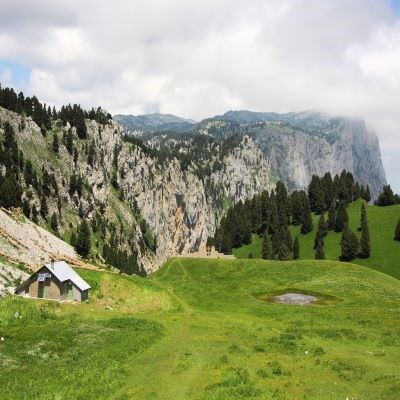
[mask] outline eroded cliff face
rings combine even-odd
[[[31,160],[36,170],[45,170],[54,175],[57,185],[57,198],[55,192],[48,200],[49,215],[57,211],[60,199],[62,210],[60,224],[60,235],[79,223],[79,215],[91,221],[97,212],[117,225],[124,225],[131,235],[130,240],[137,253],[138,264],[148,273],[158,269],[169,256],[195,251],[212,234],[227,205],[243,200],[263,190],[271,188],[268,161],[249,137],[243,137],[236,147],[231,150],[219,169],[200,179],[191,165],[184,170],[176,158],[161,163],[158,158],[147,153],[141,147],[123,141],[123,128],[112,120],[104,126],[92,121],[87,121],[87,140],[76,138],[75,128],[58,124],[44,138],[38,126],[29,118],[25,118],[0,108],[0,118],[2,125],[6,120],[12,124],[25,158]],[[82,196],[70,191],[69,182],[73,173],[83,176],[85,189]],[[150,229],[157,245],[154,252],[143,246],[146,233],[140,228],[143,217]],[[62,143],[68,131],[72,131],[78,156],[75,160]],[[40,198],[30,186],[24,192],[24,198],[29,198],[30,204],[40,208]],[[57,155],[52,150],[52,140],[54,132],[59,136],[60,147]],[[93,165],[88,164],[88,149],[93,143],[95,151]]]
[[[206,120],[199,124],[197,131],[217,137],[226,137],[232,132],[238,133],[242,132],[250,136],[261,150],[270,163],[272,174],[285,182],[289,189],[306,189],[313,175],[322,175],[330,171],[332,175],[339,174],[344,169],[352,173],[358,182],[370,186],[372,198],[376,198],[386,181],[380,151],[378,138],[374,131],[368,128],[364,121],[340,116],[336,117],[317,112],[290,113],[286,114],[266,113],[258,113],[247,111],[230,111],[221,116]]]
[[[332,175],[339,174],[343,169],[352,172],[357,181],[370,187],[373,198],[378,195],[386,181],[377,138],[374,132],[368,130],[363,122],[343,119],[333,132],[326,136],[313,135],[289,126],[283,126],[279,123],[274,122],[254,131],[252,135],[255,141],[270,161],[272,171],[276,171],[277,175],[287,183],[290,189],[307,188],[313,174],[321,175],[329,171]]]
[[[143,260],[147,271],[152,271],[164,262],[168,256],[187,253],[195,251],[206,241],[207,237],[213,235],[215,228],[226,208],[227,202],[230,204],[251,197],[262,190],[271,188],[268,162],[250,138],[244,137],[239,146],[232,151],[221,170],[214,172],[203,180],[198,178],[190,166],[187,171],[183,171],[178,161],[174,159],[160,166],[155,159],[147,157],[137,149],[132,155],[130,148],[125,145],[119,156],[119,162],[124,172],[125,178],[120,181],[129,202],[136,202],[141,213],[152,228],[157,240],[157,249],[153,259],[148,257]]]

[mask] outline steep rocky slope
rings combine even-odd
[[[38,174],[39,188],[27,182],[25,170],[21,177],[23,184],[23,199],[31,208],[41,209],[44,189],[44,181],[48,181],[46,204],[48,218],[39,215],[39,223],[50,230],[50,216],[55,214],[59,220],[58,235],[68,241],[82,217],[90,221],[94,235],[93,257],[99,262],[103,262],[101,249],[108,243],[136,256],[139,271],[148,273],[156,269],[171,255],[193,251],[213,233],[216,224],[227,205],[245,199],[266,188],[270,188],[269,165],[262,153],[249,137],[243,137],[227,150],[223,160],[213,161],[214,168],[201,176],[197,173],[203,161],[199,159],[198,164],[190,163],[183,168],[177,158],[162,159],[142,146],[125,141],[122,127],[111,120],[105,125],[87,120],[87,139],[78,139],[75,129],[56,120],[52,126],[45,136],[32,119],[0,108],[0,126],[4,128],[6,121],[12,126],[26,166],[28,159],[32,164],[34,173]],[[53,150],[54,133],[60,141],[58,153]],[[67,151],[68,137],[72,138],[73,150]],[[82,182],[80,190],[71,184],[76,180]],[[4,134],[0,128],[0,139]]]
[[[175,139],[174,145],[182,146],[189,136],[206,135],[219,139],[225,139],[233,135],[247,135],[252,138],[256,146],[261,149],[264,155],[270,164],[271,174],[285,182],[289,189],[303,189],[307,187],[313,174],[322,175],[328,171],[333,175],[338,174],[344,169],[352,173],[357,181],[362,184],[370,186],[372,198],[376,198],[386,181],[380,153],[379,142],[375,133],[367,127],[364,121],[343,117],[333,117],[317,112],[292,113],[284,114],[243,111],[230,111],[222,115],[204,120],[190,128],[185,135],[179,130],[164,132],[164,136]],[[152,147],[159,145],[159,133],[143,134],[143,138]],[[121,118],[121,124],[126,123]]]
[[[240,123],[244,131],[251,136],[269,160],[273,171],[286,182],[289,188],[306,188],[313,174],[320,175],[328,171],[333,174],[339,174],[344,169],[353,173],[356,180],[361,183],[370,186],[372,197],[376,198],[386,181],[380,151],[378,138],[372,130],[368,129],[364,121],[343,117],[330,117],[321,113],[311,112],[282,114],[266,113],[253,113],[245,111],[241,112],[228,112],[220,119]]]

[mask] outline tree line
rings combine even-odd
[[[61,120],[66,125],[68,121],[77,131],[78,137],[85,138],[87,133],[85,119],[89,119],[94,120],[103,125],[107,123],[112,118],[110,114],[105,111],[101,107],[93,108],[89,111],[85,110],[78,104],[62,106],[58,112],[55,107],[51,107],[39,101],[36,96],[29,97],[25,97],[23,92],[16,93],[13,88],[6,87],[2,88],[0,84],[0,106],[6,109],[28,117],[32,117],[35,122],[41,129],[42,134],[45,135],[51,128],[52,121]]]
[[[360,185],[350,172],[344,170],[340,175],[331,176],[329,172],[322,177],[314,175],[311,180],[307,191],[295,191],[289,194],[283,182],[279,181],[271,192],[265,191],[243,202],[239,202],[229,209],[217,228],[214,237],[208,238],[208,245],[214,245],[218,251],[228,254],[232,253],[232,248],[236,248],[246,244],[250,244],[254,233],[263,237],[262,246],[262,258],[267,259],[277,259],[281,260],[296,259],[300,257],[300,245],[297,237],[293,239],[288,229],[289,225],[300,225],[300,232],[305,235],[313,230],[312,212],[321,215],[315,241],[315,257],[320,259],[324,258],[323,249],[323,239],[330,230],[349,233],[346,207],[351,202],[361,198],[368,202],[371,198],[369,186]],[[365,232],[367,228],[363,224]]]

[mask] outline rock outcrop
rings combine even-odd
[[[176,158],[169,158],[163,161],[143,147],[125,141],[123,128],[111,119],[108,124],[103,125],[87,120],[87,140],[77,139],[75,129],[57,122],[45,137],[30,117],[26,118],[0,108],[1,127],[7,120],[13,127],[20,147],[26,160],[30,160],[37,171],[47,171],[56,181],[57,193],[52,191],[47,203],[49,216],[60,211],[60,234],[64,236],[79,223],[82,216],[91,221],[99,214],[113,226],[113,234],[118,234],[121,226],[129,237],[125,244],[137,253],[138,265],[148,273],[154,271],[170,256],[196,251],[214,231],[216,226],[228,205],[250,197],[262,190],[271,188],[268,162],[251,138],[244,137],[230,148],[220,166],[201,178],[196,172],[196,165],[189,164],[185,169]],[[65,143],[67,132],[73,133],[75,151],[70,154],[65,145],[60,144],[58,154],[52,150],[52,134],[57,134],[61,143]],[[40,197],[29,185],[24,191],[23,198],[29,200],[30,205],[40,208]],[[83,195],[71,190],[70,183],[72,175],[82,176],[84,183]],[[88,155],[91,145],[94,149],[93,161],[89,164]],[[148,244],[154,237],[156,245],[150,249]],[[42,226],[47,226],[42,220]]]
[[[374,131],[367,128],[365,121],[343,117],[330,117],[321,113],[311,112],[282,114],[266,113],[254,113],[244,111],[240,112],[229,112],[217,119],[238,123],[247,134],[252,137],[255,143],[263,152],[266,158],[269,159],[272,172],[286,183],[289,189],[307,188],[313,174],[321,175],[329,171],[332,175],[339,174],[343,169],[352,172],[357,182],[370,186],[372,198],[376,198],[386,181],[385,174],[381,158],[378,138]]]

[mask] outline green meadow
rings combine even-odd
[[[1,400],[30,399],[197,399],[217,400],[230,399],[375,399],[396,400],[400,398],[400,284],[393,277],[362,266],[331,261],[308,261],[286,262],[255,260],[214,260],[173,258],[149,278],[127,277],[106,272],[78,271],[94,287],[88,304],[63,304],[9,297],[0,300],[0,360],[0,396]],[[286,292],[297,292],[315,295],[320,300],[308,306],[278,304],[272,301],[274,295]]]
[[[381,207],[369,205],[367,211],[371,240],[371,256],[367,259],[356,259],[351,262],[370,267],[387,274],[400,279],[400,242],[393,241],[396,224],[400,217],[400,205]],[[290,226],[289,228],[293,239],[298,236],[300,243],[300,260],[310,260],[314,259],[314,241],[317,230],[319,216],[313,214],[314,227],[313,231],[305,235],[300,233],[300,226]],[[341,233],[338,233],[330,231],[324,239],[324,246],[325,258],[331,260],[339,260],[340,252],[340,245]],[[262,239],[257,235],[253,235],[252,243],[233,250],[233,254],[238,258],[242,259],[249,258],[250,253],[255,258],[261,258]],[[360,225],[360,210],[362,202],[360,200],[350,204],[347,210],[349,217],[349,226],[360,238],[360,232],[356,232]]]

